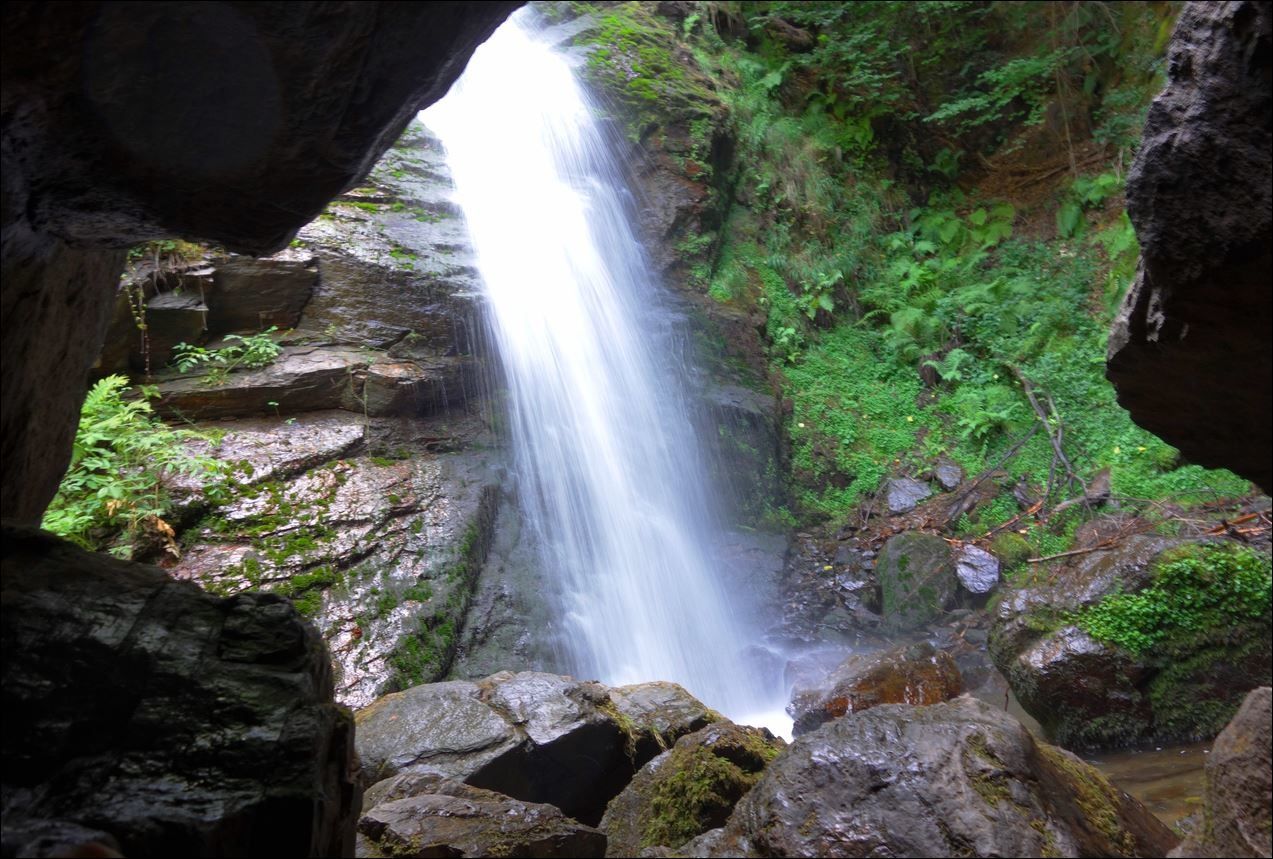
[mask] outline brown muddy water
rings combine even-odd
[[[1211,742],[1189,744],[1081,755],[1083,759],[1097,767],[1114,785],[1137,799],[1168,826],[1172,826],[1201,808],[1204,785],[1204,766]],[[980,688],[972,690],[973,695],[1003,708],[1020,721],[1035,736],[1047,741],[1041,726],[1021,706],[997,671],[992,671],[987,681]]]
[[[1139,800],[1168,826],[1172,826],[1185,817],[1200,809],[1204,785],[1204,765],[1211,745],[1208,741],[1186,745],[1167,746],[1139,751],[1124,751],[1084,757],[1099,768],[1113,784]]]

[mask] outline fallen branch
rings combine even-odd
[[[1027,516],[1036,514],[1043,506],[1043,500],[1042,499],[1019,513],[1011,519],[993,528],[977,539],[980,540],[988,539],[995,534],[1015,524],[1022,519]]]
[[[1075,556],[1112,548],[1117,539],[1111,540],[1103,541],[1095,546],[1058,553],[1053,555],[1027,559],[1027,563],[1039,563],[1067,557]]]
[[[1215,526],[1206,532],[1208,535],[1218,535],[1223,533],[1231,527],[1263,516],[1266,511],[1258,511],[1230,520],[1222,520],[1220,524]]]
[[[1018,368],[1012,367],[1012,371],[1017,377],[1021,383],[1025,394],[1040,423],[1044,426],[1053,449],[1055,458],[1064,466],[1068,480],[1077,484],[1082,490],[1084,497],[1090,494],[1086,483],[1077,473],[1063,450],[1059,436],[1061,429],[1054,433],[1048,413],[1044,409],[1035,394],[1033,384]],[[1059,428],[1060,424],[1059,415],[1055,414],[1055,406],[1053,406],[1054,414]]]
[[[968,487],[959,493],[955,500],[948,509],[947,519],[955,519],[962,513],[959,509],[978,487],[982,483],[1019,452],[1022,447],[1038,430],[1038,425],[1034,424],[1029,431],[1013,444],[998,462],[978,475]]]

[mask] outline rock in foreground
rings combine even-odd
[[[643,849],[660,846],[673,847],[725,822],[735,805],[758,780],[765,767],[787,745],[765,729],[740,726],[722,721],[680,738],[674,747],[647,763],[619,796],[612,800],[599,826],[609,839],[607,856],[637,856]]]
[[[189,583],[175,582],[159,569],[91,553],[32,530],[6,527],[3,540],[4,855],[31,855],[29,845],[42,839],[53,855],[111,855],[62,852],[86,844],[110,844],[91,830],[111,835],[127,856],[277,855],[304,856],[349,855],[359,794],[352,779],[353,724],[346,710],[335,705],[328,654],[317,634],[282,597],[253,593],[220,600]]]
[[[1194,834],[1171,855],[1191,857],[1266,857],[1273,854],[1273,752],[1273,688],[1263,687],[1250,692],[1232,721],[1217,738],[1206,764],[1207,789],[1204,798],[1205,822],[1201,831]]]
[[[433,773],[534,803],[548,803],[589,824],[600,820],[608,801],[625,787],[635,771],[680,734],[717,717],[673,684],[658,684],[657,695],[642,696],[638,687],[625,687],[614,696],[603,684],[536,672],[502,672],[478,682],[454,681],[420,686],[386,696],[358,714],[357,742],[365,779],[371,783],[401,773]],[[629,702],[663,699],[676,698],[666,718],[659,718],[650,707],[633,708]],[[701,717],[686,717],[696,704]]]
[[[431,775],[400,775],[377,785],[368,793],[367,810],[360,820],[357,856],[431,857],[454,856],[528,856],[548,859],[603,856],[607,838],[600,832],[566,817],[560,810],[550,805],[519,801],[500,794]]]
[[[780,856],[866,857],[871,856],[1163,856],[1176,842],[1175,836],[1137,801],[1111,787],[1097,771],[1068,752],[1038,743],[1013,717],[965,695],[953,701],[922,708],[890,704],[837,720],[796,740],[785,753],[771,763],[755,787],[740,801],[727,825],[681,847],[686,855],[771,857]]]

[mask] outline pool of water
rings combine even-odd
[[[1115,785],[1138,799],[1167,825],[1171,826],[1201,808],[1204,785],[1204,765],[1211,745],[1208,741],[1186,745],[1161,747],[1138,751],[1124,751],[1086,757]]]

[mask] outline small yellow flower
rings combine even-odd
[[[906,421],[909,422],[913,422],[914,419],[913,416],[908,415],[907,417],[906,415]]]
[[[1121,447],[1117,445],[1113,447],[1113,453],[1117,454],[1121,453]]]
[[[797,424],[798,428],[805,428],[805,424],[802,422],[800,422]]]
[[[1137,449],[1138,452],[1144,452],[1147,450],[1147,446],[1138,446]]]
[[[825,570],[823,571],[832,571],[834,566],[830,565],[825,565],[823,569]]]

